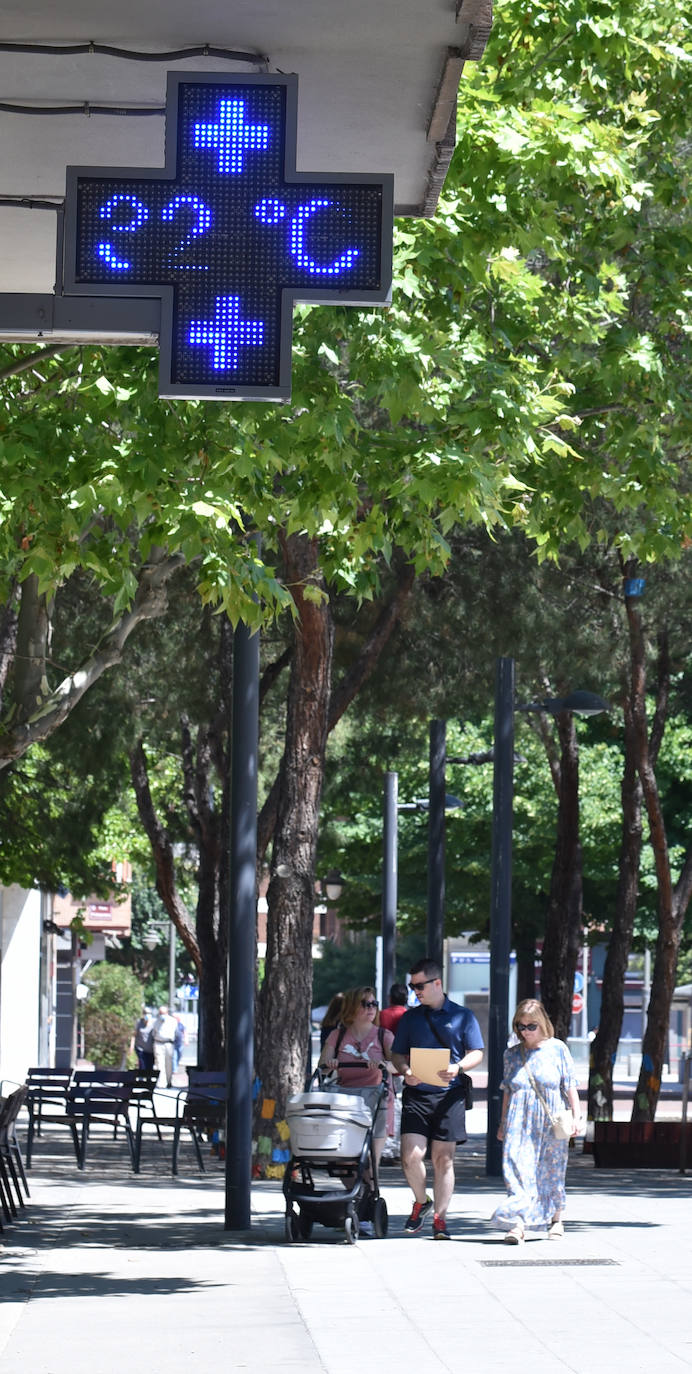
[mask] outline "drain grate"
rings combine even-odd
[[[619,1262],[612,1259],[566,1258],[554,1258],[556,1259],[486,1260],[478,1261],[482,1267],[563,1267],[586,1266],[618,1266]]]

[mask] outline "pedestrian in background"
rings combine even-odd
[[[395,982],[391,986],[389,992],[388,1006],[379,1012],[379,1024],[394,1033],[401,1017],[407,1009],[408,1003],[408,990],[407,985]]]
[[[516,1244],[523,1242],[527,1230],[547,1232],[549,1239],[560,1239],[564,1233],[562,1217],[566,1202],[565,1185],[569,1140],[555,1135],[555,1123],[567,1104],[572,1113],[572,1136],[578,1131],[581,1111],[573,1059],[567,1046],[554,1036],[554,1028],[541,1002],[533,998],[518,1003],[512,1024],[518,1043],[509,1046],[504,1055],[502,1116],[497,1134],[503,1145],[503,1175],[509,1198],[496,1209],[492,1219],[500,1230],[506,1230],[505,1243]]]
[[[172,1087],[173,1057],[173,1050],[177,1026],[176,1020],[170,1013],[167,1005],[160,1005],[153,1029],[154,1063],[159,1075],[158,1086]]]
[[[329,1034],[337,1027],[341,1024],[341,1016],[344,1000],[344,993],[341,991],[333,995],[328,1005],[320,1026],[320,1048],[322,1049]]]
[[[130,1045],[130,1053],[134,1052],[137,1057],[139,1069],[150,1072],[154,1066],[153,1033],[154,1019],[149,1007],[143,1006],[141,1015],[135,1023],[134,1033]]]
[[[187,1035],[185,1026],[180,1016],[174,1014],[174,1019],[176,1023],[176,1029],[173,1046],[173,1061],[172,1068],[174,1073],[178,1070],[182,1055],[182,1051],[187,1039]]]

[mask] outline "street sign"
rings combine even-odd
[[[289,398],[293,301],[370,305],[387,302],[391,284],[393,181],[392,176],[296,172],[297,116],[297,76],[194,74],[168,73],[165,167],[161,168],[67,168],[63,289],[66,295],[161,297],[160,395],[191,398],[280,400]]]
[[[572,1000],[572,1014],[578,1014],[583,1010],[584,1000],[581,993],[574,993]]]
[[[574,977],[574,993],[579,993],[583,992],[584,982],[583,974],[576,970]]]

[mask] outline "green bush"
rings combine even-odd
[[[141,1012],[144,990],[132,971],[123,966],[100,962],[89,970],[84,980],[89,988],[89,995],[84,1006],[84,1026],[86,1055],[95,1065],[118,1068],[125,1062],[135,1023]]]

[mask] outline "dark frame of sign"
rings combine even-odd
[[[294,76],[168,73],[165,165],[161,168],[69,167],[67,171],[63,260],[57,266],[64,296],[158,297],[161,301],[159,393],[170,397],[282,401],[290,399],[293,302],[363,305],[386,304],[390,298],[392,268],[393,176],[384,174],[299,173],[296,168],[298,78]]]

